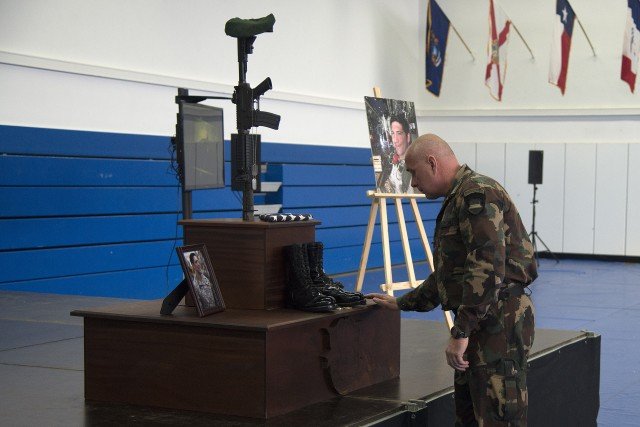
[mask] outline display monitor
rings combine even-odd
[[[178,123],[180,159],[183,176],[183,187],[185,191],[213,188],[221,188],[225,186],[224,173],[224,142],[223,119],[223,109],[215,107],[193,103],[181,102]]]

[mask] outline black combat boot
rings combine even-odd
[[[310,276],[314,286],[324,294],[333,297],[339,306],[344,307],[348,307],[365,304],[365,298],[360,292],[346,292],[342,283],[335,281],[326,274],[323,267],[323,242],[315,242],[306,244],[308,257],[308,262],[310,270]]]
[[[320,292],[313,284],[310,278],[309,268],[307,258],[306,247],[299,244],[294,244],[284,248],[287,278],[287,293],[289,305],[293,308],[305,311],[316,312],[329,312],[338,308],[335,299]]]

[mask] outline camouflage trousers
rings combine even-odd
[[[534,307],[528,295],[520,295],[499,301],[491,307],[487,316],[482,320],[480,330],[470,336],[466,355],[471,367],[464,372],[456,371],[454,379],[456,414],[456,426],[526,426],[528,398],[526,380],[527,360],[534,338]]]

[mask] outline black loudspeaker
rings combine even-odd
[[[543,172],[543,151],[530,150],[529,155],[528,184],[542,184]]]

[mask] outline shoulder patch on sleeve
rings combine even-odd
[[[467,211],[472,215],[476,215],[483,211],[485,206],[485,194],[483,188],[474,188],[466,191],[463,194]]]

